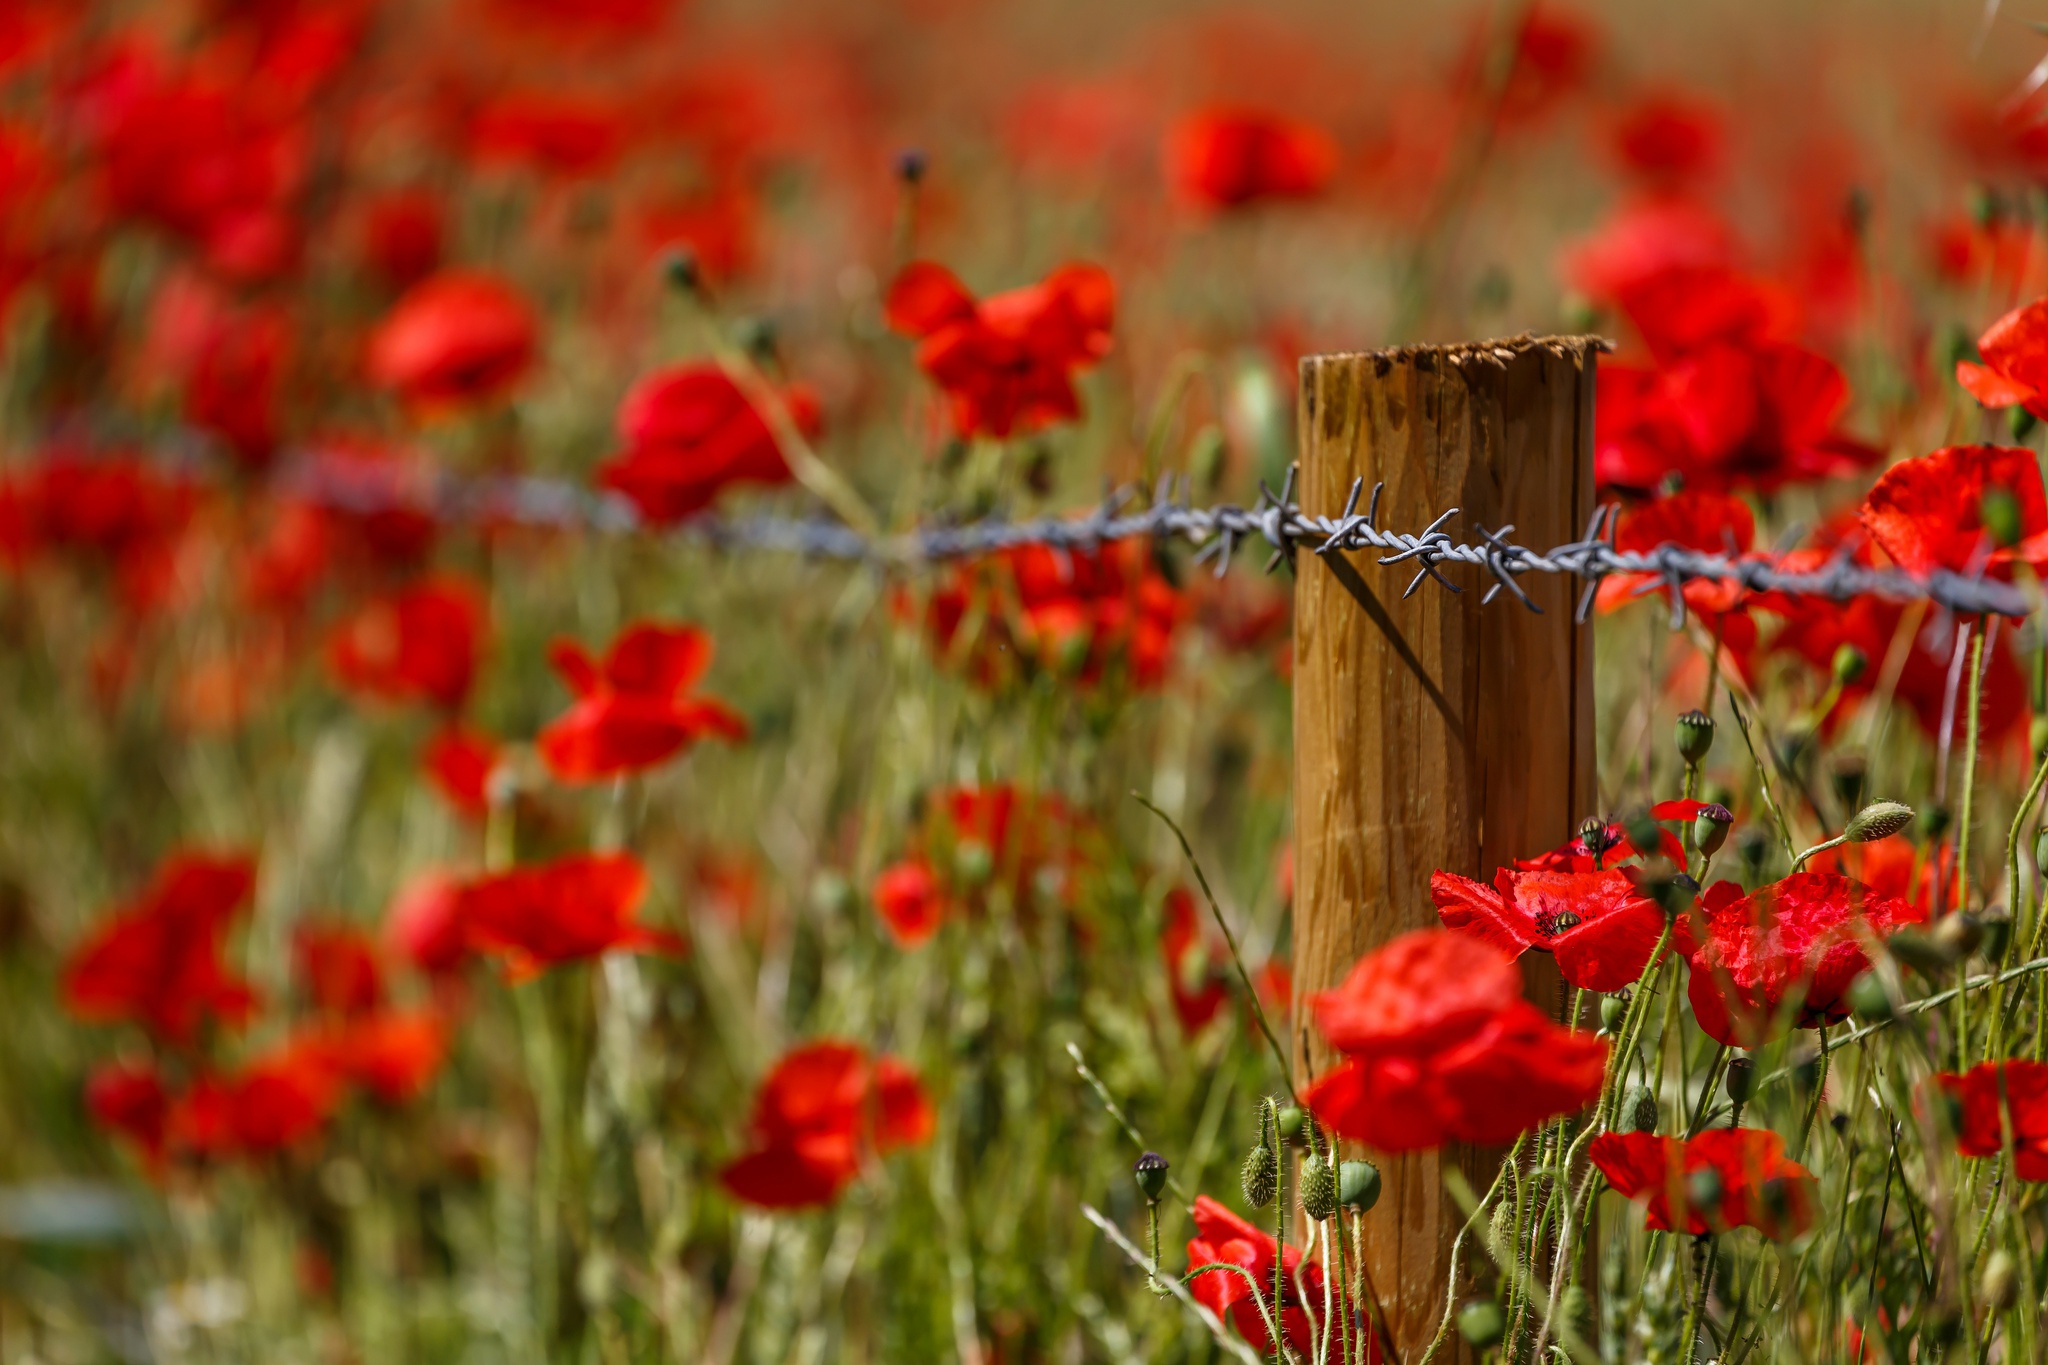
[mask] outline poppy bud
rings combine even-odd
[[[1878,801],[1862,808],[1847,824],[1844,835],[1852,843],[1872,843],[1888,838],[1900,832],[1913,820],[1914,812],[1912,808],[1896,801]]]
[[[1134,1162],[1133,1173],[1138,1186],[1150,1202],[1157,1202],[1166,1186],[1169,1166],[1168,1161],[1156,1152],[1146,1151]]]
[[[898,154],[895,165],[896,176],[906,185],[915,186],[921,182],[928,170],[928,157],[922,150],[913,148],[905,150]]]
[[[1980,1299],[1996,1312],[2006,1311],[2016,1303],[2018,1290],[2015,1261],[2004,1249],[1993,1252],[1986,1264],[1980,1287]]]
[[[2030,722],[2029,734],[2031,750],[2037,759],[2048,751],[2048,715],[2036,715]]]
[[[1851,984],[1847,992],[1847,1000],[1853,1012],[1858,1018],[1871,1022],[1881,1022],[1893,1018],[1894,1010],[1890,994],[1876,972],[1867,972],[1858,976]]]
[[[1637,853],[1647,858],[1655,854],[1662,844],[1662,828],[1646,809],[1639,808],[1625,817],[1623,825],[1628,840]]]
[[[1726,1069],[1725,1084],[1726,1093],[1732,1102],[1738,1105],[1746,1103],[1755,1092],[1755,1063],[1753,1058],[1746,1054],[1738,1054],[1730,1059]]]
[[[1627,1090],[1622,1103],[1622,1117],[1629,1131],[1651,1133],[1655,1132],[1659,1118],[1659,1106],[1655,1095],[1648,1085],[1638,1084]]]
[[[760,316],[749,316],[740,319],[734,324],[733,333],[736,344],[746,355],[758,362],[772,361],[777,354],[778,332],[773,319]]]
[[[1320,1155],[1311,1155],[1302,1165],[1298,1186],[1299,1201],[1302,1212],[1310,1220],[1318,1223],[1326,1221],[1336,1213],[1339,1191],[1337,1173],[1326,1158]]]
[[[970,887],[978,886],[987,881],[993,871],[993,854],[987,843],[974,839],[963,839],[955,846],[953,862],[955,874],[963,885]]]
[[[1597,858],[1617,843],[1609,824],[1603,817],[1589,816],[1582,823],[1579,830],[1579,838],[1588,853]]]
[[[1818,747],[1816,738],[1812,731],[1801,727],[1788,733],[1779,746],[1779,754],[1783,765],[1787,772],[1801,774],[1806,772]]]
[[[1298,1106],[1283,1106],[1278,1113],[1276,1121],[1280,1140],[1287,1145],[1299,1146],[1303,1144],[1306,1134],[1306,1114]]]
[[[1503,1311],[1498,1302],[1491,1298],[1476,1298],[1466,1302],[1457,1313],[1457,1327],[1462,1338],[1475,1349],[1486,1350],[1499,1343],[1504,1334],[1505,1323]]]
[[[1868,666],[1868,659],[1864,652],[1852,644],[1845,643],[1837,648],[1833,656],[1831,668],[1834,680],[1844,686],[1852,686],[1864,676]]]
[[[851,882],[843,875],[831,869],[819,873],[812,883],[810,897],[812,906],[824,916],[830,918],[846,915],[850,912],[855,900],[855,895]]]
[[[1951,946],[1938,941],[1932,933],[1915,928],[1907,928],[1896,932],[1886,940],[1886,947],[1895,959],[1926,976],[1934,976],[1953,964],[1955,960]]]
[[[1723,804],[1710,804],[1703,807],[1695,819],[1693,832],[1695,843],[1701,852],[1710,856],[1718,852],[1724,844],[1733,822],[1733,813]]]
[[[2048,870],[2048,828],[2044,828],[2036,837],[2035,852],[2036,866]]]
[[[1923,837],[1930,840],[1939,839],[1948,829],[1952,819],[1951,814],[1945,806],[1938,804],[1931,804],[1919,809],[1917,813],[1918,828]]]
[[[1819,1085],[1821,1077],[1820,1056],[1818,1050],[1806,1052],[1793,1062],[1792,1073],[1798,1085],[1803,1092],[1810,1092]]]
[[[2007,410],[2007,420],[2010,433],[2015,443],[2026,443],[2038,423],[2036,415],[2023,404],[2016,404]]]
[[[1566,1287],[1560,1299],[1560,1313],[1564,1324],[1583,1338],[1587,1336],[1593,1325],[1590,1295],[1583,1285],[1571,1284]]]
[[[1601,997],[1599,1011],[1602,1030],[1613,1034],[1621,1026],[1627,1010],[1628,1000],[1624,994],[1618,993]]]
[[[601,1309],[613,1301],[618,1285],[618,1268],[612,1257],[598,1249],[583,1257],[575,1270],[578,1296],[585,1306],[592,1309]]]
[[[1638,883],[1638,891],[1661,908],[1667,916],[1675,916],[1686,910],[1696,898],[1700,889],[1696,880],[1683,872],[1671,876],[1646,878]]]
[[[1983,943],[1984,935],[1981,921],[1973,912],[1957,911],[1945,917],[1935,925],[1929,936],[1950,963],[1964,961],[1974,954]]]
[[[1379,1169],[1372,1163],[1361,1160],[1343,1161],[1339,1171],[1339,1201],[1345,1207],[1359,1213],[1367,1212],[1374,1207],[1380,1195],[1382,1179]]]
[[[2011,937],[2012,919],[2002,906],[1989,907],[1978,917],[1983,936],[1980,952],[1986,961],[1995,963],[2003,959]]]
[[[701,284],[701,272],[696,253],[686,248],[678,247],[665,252],[662,258],[662,272],[668,284],[679,293],[694,295],[699,291]]]
[[[2001,486],[1993,486],[1985,489],[1980,502],[1980,524],[2000,548],[2009,549],[2017,545],[2023,534],[2021,513],[2018,502],[2011,490]]]
[[[1277,1161],[1269,1144],[1263,1140],[1248,1152],[1240,1170],[1241,1190],[1248,1206],[1253,1209],[1263,1209],[1273,1202],[1277,1189]]]
[[[1791,1183],[1782,1176],[1771,1176],[1761,1182],[1759,1189],[1763,1206],[1770,1224],[1775,1227],[1784,1227],[1792,1214]]]
[[[1718,1171],[1708,1167],[1693,1171],[1686,1177],[1686,1197],[1689,1208],[1706,1216],[1710,1226],[1718,1222],[1725,1187]]]
[[[1861,758],[1851,756],[1838,761],[1831,774],[1831,781],[1836,799],[1840,807],[1846,809],[1860,807],[1867,776],[1865,764]]]
[[[1688,767],[1697,767],[1710,754],[1715,738],[1715,723],[1711,717],[1696,709],[1680,715],[1676,723],[1675,738],[1678,751]]]

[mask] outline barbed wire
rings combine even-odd
[[[1382,486],[1375,486],[1362,514],[1363,479],[1354,482],[1343,511],[1335,517],[1305,514],[1294,500],[1294,472],[1277,493],[1264,484],[1253,505],[1191,506],[1172,477],[1162,479],[1148,505],[1133,509],[1137,488],[1116,488],[1087,514],[1015,519],[996,517],[931,525],[872,539],[837,521],[815,517],[695,515],[668,525],[650,524],[624,496],[543,477],[430,474],[311,454],[290,460],[277,481],[287,495],[357,515],[409,510],[441,520],[663,535],[727,550],[760,550],[902,568],[929,566],[1035,545],[1070,553],[1092,553],[1105,544],[1130,538],[1179,539],[1197,546],[1196,562],[1213,562],[1220,577],[1241,545],[1256,540],[1272,549],[1267,571],[1305,547],[1316,554],[1376,550],[1380,566],[1416,565],[1404,598],[1429,580],[1454,593],[1464,589],[1443,576],[1443,565],[1469,565],[1490,578],[1482,603],[1506,591],[1531,611],[1541,611],[1518,581],[1529,572],[1573,576],[1585,582],[1575,616],[1585,620],[1602,581],[1617,574],[1643,577],[1643,591],[1668,594],[1674,629],[1684,620],[1683,586],[1696,581],[1736,584],[1747,590],[1844,602],[1867,595],[1897,602],[1925,600],[1959,614],[2026,617],[2033,606],[2011,583],[1940,570],[1924,577],[1856,564],[1846,549],[1817,569],[1785,569],[1774,555],[1712,552],[1668,543],[1648,550],[1620,550],[1613,541],[1620,507],[1611,503],[1596,509],[1580,539],[1539,551],[1510,541],[1514,526],[1475,527],[1473,540],[1459,540],[1447,528],[1461,513],[1453,506],[1416,533],[1379,525]]]

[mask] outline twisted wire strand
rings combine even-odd
[[[1542,611],[1517,581],[1529,572],[1573,576],[1585,582],[1575,616],[1585,620],[1602,580],[1615,574],[1640,575],[1669,596],[1674,628],[1684,622],[1683,586],[1694,581],[1734,583],[1750,591],[1844,602],[1867,595],[1903,603],[1923,599],[1960,614],[2024,617],[2033,609],[2027,596],[2009,582],[1939,570],[1925,577],[1858,565],[1844,552],[1817,569],[1785,570],[1770,555],[1710,552],[1668,543],[1646,551],[1620,551],[1613,543],[1618,507],[1597,508],[1580,539],[1540,551],[1510,541],[1513,525],[1474,528],[1475,538],[1461,541],[1446,529],[1461,512],[1450,507],[1417,533],[1379,525],[1380,485],[1360,514],[1363,480],[1356,481],[1340,515],[1305,515],[1293,498],[1293,471],[1278,493],[1264,485],[1253,505],[1190,506],[1171,478],[1162,479],[1149,505],[1131,510],[1135,487],[1116,488],[1086,515],[929,524],[887,537],[868,538],[839,522],[822,518],[701,514],[665,527],[649,525],[626,498],[539,477],[396,473],[312,457],[291,460],[278,479],[283,493],[324,506],[360,514],[410,510],[443,520],[664,535],[731,551],[755,550],[911,569],[1038,544],[1065,552],[1093,552],[1105,543],[1133,538],[1180,539],[1197,546],[1196,562],[1212,561],[1220,578],[1240,544],[1257,540],[1272,548],[1267,571],[1305,547],[1315,553],[1379,551],[1378,564],[1416,566],[1404,598],[1429,580],[1454,593],[1464,590],[1441,573],[1442,565],[1469,565],[1491,578],[1481,601],[1490,604],[1504,589],[1532,612]]]

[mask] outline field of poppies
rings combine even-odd
[[[1307,353],[1540,332],[1603,334],[1594,461],[1618,542],[1993,579],[2038,604],[2048,552],[2048,42],[2011,3],[1072,4],[1061,0],[5,0],[0,34],[0,1365],[106,1362],[1342,1362],[2022,1362],[2048,1354],[2048,638],[2039,619],[1614,574],[1595,595],[1599,796],[1568,845],[1433,879],[1437,927],[1386,938],[1329,991],[1294,986],[1289,566],[1199,563],[1185,541],[1018,547],[931,563],[794,554],[752,518],[842,537],[1092,509],[1111,485],[1247,504],[1293,460],[1295,360]],[[1385,1302],[1364,1252],[1390,1157],[1442,1149],[1461,1228],[1427,1304]],[[1276,1039],[1315,1034],[1346,1059],[1323,1076],[1287,1075]],[[1548,954],[1568,989],[1531,1001],[1517,958]]]

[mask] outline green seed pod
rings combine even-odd
[[[1905,829],[1914,817],[1914,809],[1902,803],[1887,800],[1875,802],[1864,807],[1849,821],[1845,831],[1846,838],[1853,843],[1871,843],[1891,837]]]
[[[1993,1252],[1986,1264],[1980,1287],[1980,1300],[1996,1311],[2001,1312],[2008,1310],[2017,1302],[2018,1290],[2015,1261],[2006,1250],[2001,1249]]]
[[[1883,982],[1875,972],[1864,972],[1852,982],[1847,992],[1847,999],[1855,1016],[1868,1022],[1880,1022],[1890,1019],[1895,1012],[1891,997]]]
[[[1276,1158],[1268,1142],[1262,1141],[1248,1152],[1241,1168],[1241,1191],[1248,1206],[1253,1209],[1264,1209],[1272,1203],[1277,1191],[1278,1170]]]
[[[1722,848],[1733,824],[1733,813],[1723,804],[1709,804],[1704,806],[1695,819],[1693,830],[1695,843],[1702,853],[1711,856]]]
[[[1831,773],[1831,783],[1837,803],[1843,809],[1857,808],[1862,804],[1867,775],[1866,765],[1862,757],[1851,755],[1838,760]]]
[[[1657,1127],[1659,1118],[1659,1108],[1655,1093],[1646,1085],[1638,1084],[1631,1087],[1624,1095],[1621,1108],[1621,1116],[1628,1131],[1654,1133]]]
[[[1919,809],[1917,813],[1917,824],[1922,837],[1929,840],[1938,839],[1946,832],[1952,821],[1951,812],[1944,806],[1937,804],[1931,804]]]
[[[2022,444],[2028,441],[2039,422],[2033,412],[2023,405],[2016,404],[2007,410],[2006,417],[2011,438],[2015,443]]]
[[[1738,1054],[1730,1059],[1726,1070],[1725,1083],[1726,1092],[1731,1101],[1739,1105],[1747,1102],[1755,1092],[1755,1063],[1753,1058],[1746,1054]]]
[[[1761,829],[1752,826],[1745,828],[1736,840],[1737,855],[1744,869],[1745,880],[1751,883],[1759,882],[1771,852],[1771,842],[1769,836]]]
[[[1504,1335],[1505,1319],[1500,1303],[1491,1298],[1475,1298],[1462,1305],[1457,1314],[1457,1328],[1462,1338],[1475,1349],[1486,1350],[1498,1344]]]
[[[1647,809],[1639,808],[1625,817],[1623,822],[1624,830],[1631,845],[1639,855],[1648,858],[1657,854],[1662,842],[1663,827],[1649,814]]]
[[[1851,686],[1861,680],[1868,668],[1868,659],[1864,652],[1852,644],[1845,643],[1836,650],[1831,662],[1832,677],[1843,686]]]
[[[1166,1187],[1169,1168],[1169,1162],[1157,1152],[1146,1151],[1135,1161],[1133,1169],[1134,1178],[1149,1202],[1156,1202],[1161,1196]]]
[[[1619,841],[1614,830],[1605,818],[1597,816],[1589,816],[1579,826],[1579,839],[1589,854],[1598,859]]]
[[[2022,518],[2018,500],[2010,489],[2000,486],[1993,486],[1985,489],[1980,502],[1980,524],[2000,548],[2010,549],[2020,542],[2023,532]]]
[[[665,252],[661,260],[661,269],[668,284],[679,293],[693,295],[697,293],[701,285],[701,271],[696,254],[687,248],[677,247]]]
[[[1675,742],[1680,755],[1689,767],[1698,767],[1711,751],[1715,738],[1715,721],[1703,712],[1696,709],[1678,716],[1675,730]]]
[[[1611,1034],[1619,1029],[1625,1017],[1629,1001],[1625,995],[1617,993],[1603,996],[1599,1004],[1599,1013],[1602,1029]]]
[[[1285,1145],[1301,1146],[1306,1138],[1306,1116],[1303,1110],[1291,1105],[1280,1108],[1277,1117],[1277,1125],[1280,1138]]]
[[[1374,1207],[1381,1193],[1382,1179],[1379,1169],[1372,1163],[1360,1159],[1342,1162],[1339,1171],[1339,1201],[1344,1207],[1359,1213],[1367,1212]]]
[[[963,886],[974,887],[986,882],[993,872],[993,854],[988,844],[976,839],[964,839],[955,846],[953,860],[955,875]]]
[[[1939,975],[1955,962],[1951,946],[1937,941],[1932,932],[1916,928],[1909,928],[1898,931],[1886,940],[1886,948],[1896,960],[1925,976],[1932,977]]]
[[[2048,715],[2037,715],[2031,720],[2029,729],[2031,751],[2037,759],[2048,751]]]
[[[1302,1165],[1298,1182],[1298,1193],[1301,1210],[1308,1219],[1318,1223],[1326,1221],[1336,1213],[1339,1192],[1337,1173],[1326,1158],[1318,1154],[1309,1157]]]

